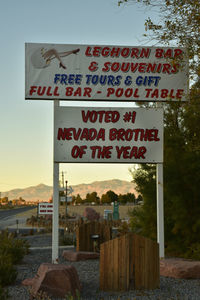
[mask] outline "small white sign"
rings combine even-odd
[[[61,203],[62,202],[66,202],[66,197],[62,196],[60,198]],[[72,197],[70,196],[67,197],[67,202],[72,202]]]
[[[66,201],[66,197],[65,196],[61,196],[60,199],[61,202],[65,202]]]
[[[73,189],[70,185],[68,189],[67,188],[67,193],[70,194],[72,194],[73,190]]]
[[[72,196],[68,196],[67,198],[67,202],[72,202]]]
[[[53,214],[53,203],[42,202],[44,203],[39,203],[38,206],[38,214],[44,214],[49,215]]]

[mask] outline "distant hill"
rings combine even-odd
[[[9,200],[17,199],[20,197],[27,201],[48,201],[48,200],[51,196],[53,191],[52,186],[50,186],[43,184],[38,184],[40,185],[32,186],[27,188],[21,189],[15,189],[5,192],[1,193],[2,197],[8,196]]]
[[[73,194],[75,195],[80,194],[80,195],[82,198],[86,196],[87,193],[91,193],[95,191],[97,192],[98,196],[100,196],[110,190],[114,191],[117,194],[125,194],[129,192],[138,195],[138,194],[135,189],[135,185],[131,182],[119,180],[118,179],[114,179],[112,180],[100,181],[96,181],[90,184],[81,184],[73,186],[72,187],[74,191]]]
[[[80,184],[72,186],[73,190],[73,195],[79,194],[83,199],[87,193],[97,192],[98,196],[100,196],[110,190],[114,191],[117,194],[135,193],[136,197],[138,193],[136,192],[134,184],[131,182],[114,179],[112,180],[100,181],[96,181],[89,184]],[[39,184],[39,185],[26,188],[22,189],[15,189],[1,193],[2,197],[8,196],[9,200],[17,199],[20,197],[27,201],[48,201],[51,196],[52,196],[53,190],[52,186],[50,186],[43,184]]]

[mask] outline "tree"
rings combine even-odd
[[[87,198],[83,201],[89,203],[93,203],[93,202],[97,204],[99,204],[100,200],[100,199],[97,194],[97,192],[93,192],[91,193],[87,193],[86,197]]]
[[[113,202],[118,201],[118,195],[114,192],[110,190],[105,193],[107,194],[103,194],[101,197],[101,203],[104,204],[104,203],[111,204]]]
[[[122,204],[131,203],[135,203],[135,195],[132,193],[128,193],[126,194],[120,194],[118,197],[118,201]]]
[[[143,198],[141,194],[139,194],[135,201],[136,204],[139,204],[143,202]]]
[[[2,198],[1,199],[1,203],[6,203],[4,204],[8,203],[8,197],[4,197]]]
[[[173,103],[164,105],[165,115],[164,126],[164,197],[165,229],[165,240],[167,253],[179,256],[200,259],[200,246],[199,239],[200,223],[199,219],[200,211],[199,185],[200,179],[200,173],[199,171],[200,161],[200,82],[199,78],[200,72],[200,66],[199,62],[200,54],[200,2],[195,0],[161,0],[125,0],[119,1],[121,4],[126,2],[137,3],[151,7],[157,7],[161,16],[160,20],[156,25],[150,17],[146,20],[145,25],[146,29],[150,34],[146,35],[149,40],[153,39],[162,44],[183,46],[187,48],[189,56],[189,68],[192,81],[190,88],[189,98],[190,102],[185,104]],[[131,212],[131,224],[133,230],[153,239],[156,239],[156,198],[155,165],[141,165],[138,169],[132,172],[134,181],[137,185],[138,192],[143,196],[144,205]]]
[[[106,192],[106,194],[102,194],[100,202],[102,203],[100,204],[111,204],[111,200],[107,194]]]
[[[112,203],[113,202],[118,201],[118,196],[114,191],[110,190],[108,191],[106,192],[108,193],[106,193],[110,199]]]
[[[77,196],[73,196],[72,201],[74,203],[78,204],[82,204],[83,202],[83,200],[80,196],[80,194],[77,194]]]
[[[198,259],[200,258],[198,250],[200,247],[198,233],[200,229],[199,215],[200,213],[199,184],[200,180],[199,168],[200,164],[200,142],[195,139],[199,137],[200,126],[199,122],[200,112],[199,108],[194,115],[193,107],[183,110],[177,107],[174,114],[166,111],[165,118],[164,159],[164,202],[165,224],[165,234],[166,250],[168,254],[183,256]],[[139,231],[145,236],[156,239],[156,198],[155,165],[141,165],[140,168],[132,173],[134,181],[137,185],[137,190],[142,194],[144,202],[143,206],[132,212],[131,224],[134,231]]]
[[[150,16],[144,24],[145,30],[149,32],[144,36],[150,41],[154,40],[157,42],[173,45],[175,44],[181,46],[187,47],[188,52],[190,60],[190,72],[193,77],[197,79],[200,74],[199,57],[200,59],[200,38],[199,40],[200,32],[200,4],[199,0],[132,0],[122,0],[118,1],[118,5],[124,4],[131,3],[135,5],[140,5],[158,10],[158,14],[160,17],[158,22],[156,24]]]
[[[134,183],[136,183],[136,190],[142,195],[144,203],[141,207],[134,209],[130,212],[130,222],[132,230],[138,233],[138,232],[145,236],[150,238],[156,240],[156,230],[157,226],[156,219],[156,185],[155,180],[156,174],[156,170],[154,165],[147,164],[143,164],[138,169],[131,171],[133,178]]]

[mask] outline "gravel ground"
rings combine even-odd
[[[127,292],[121,292],[117,293],[111,292],[103,292],[99,290],[99,260],[91,260],[75,262],[70,262],[64,261],[61,257],[62,250],[60,250],[60,263],[73,265],[77,270],[82,287],[81,294],[81,299],[88,300],[92,299],[111,300],[140,300],[194,300],[200,300],[200,280],[192,280],[174,279],[160,276],[160,289],[152,290],[131,290]],[[51,263],[51,249],[45,249],[35,250],[32,248],[30,254],[26,255],[22,263],[17,266],[18,276],[15,285],[9,286],[8,289],[10,299],[15,300],[17,299],[22,300],[30,299],[28,288],[21,285],[23,279],[34,277],[41,263],[47,262]],[[31,247],[37,247],[51,246],[51,235],[35,235],[33,236],[25,237],[29,240]],[[50,298],[53,300],[57,298]]]

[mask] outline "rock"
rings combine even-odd
[[[26,279],[21,283],[26,286],[31,286],[31,295],[36,296],[38,292],[46,292],[49,296],[58,297],[66,297],[67,294],[71,293],[75,297],[78,290],[80,293],[80,283],[78,275],[76,270],[74,266],[69,266],[58,264],[43,263],[40,266],[35,277],[33,278]]]
[[[179,259],[175,258],[177,259],[164,259],[160,260],[160,275],[163,276],[176,278],[189,279],[199,279],[200,277],[200,261],[195,261],[184,259]]]
[[[86,207],[84,211],[83,216],[85,217],[90,221],[92,221],[99,220],[100,216],[100,214],[96,212],[93,208],[89,207]]]
[[[66,260],[71,261],[78,261],[82,260],[95,259],[99,258],[100,254],[95,252],[78,251],[74,252],[76,251],[64,250],[62,254],[62,255]]]
[[[22,282],[23,285],[26,286],[32,286],[34,281],[34,278],[26,278],[28,279],[24,279]]]

